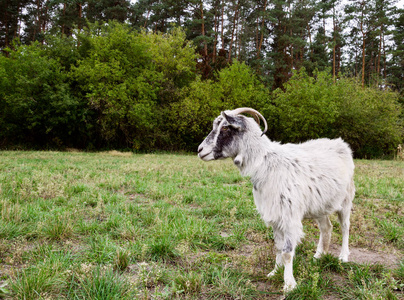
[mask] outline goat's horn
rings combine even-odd
[[[248,113],[252,115],[257,123],[260,124],[260,118],[263,120],[264,124],[264,129],[263,133],[264,135],[268,128],[267,125],[267,123],[264,117],[257,111],[251,108],[245,107],[241,107],[243,108],[238,108],[233,110],[232,113],[236,115],[239,114],[244,113]]]

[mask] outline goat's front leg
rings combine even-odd
[[[267,275],[267,277],[271,277],[275,275],[279,267],[283,266],[282,250],[277,250],[276,253],[276,261],[274,269]]]
[[[278,230],[275,228],[273,228],[274,238],[275,245],[276,251],[276,261],[274,269],[266,276],[268,277],[270,277],[274,276],[279,268],[279,267],[283,266],[282,250],[284,239],[282,232]]]
[[[285,237],[285,241],[284,246],[282,252],[282,257],[285,269],[284,270],[284,291],[287,292],[295,288],[297,284],[293,275],[293,261],[295,245],[292,241]]]
[[[275,246],[277,250],[276,257],[276,262],[274,270],[270,272],[267,276],[270,277],[274,275],[277,271],[279,267],[284,266],[284,291],[287,292],[295,288],[296,287],[296,283],[295,279],[293,275],[293,264],[294,250],[296,246],[296,242],[291,239],[283,234],[281,230],[274,229],[274,238]]]

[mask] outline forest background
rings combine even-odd
[[[209,131],[213,120],[222,110],[250,106],[262,112],[269,124],[268,137],[283,142],[297,142],[320,137],[341,137],[350,143],[357,158],[391,156],[404,138],[404,10],[393,0],[365,0],[342,2],[338,0],[187,0],[173,1],[139,0],[135,3],[125,0],[69,0],[0,0],[0,147],[4,149],[62,149],[70,147],[91,150],[119,148],[144,151],[163,150],[179,150],[194,151]]]

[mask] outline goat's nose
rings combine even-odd
[[[201,147],[200,145],[198,148],[198,153],[200,153],[203,149],[202,145]]]

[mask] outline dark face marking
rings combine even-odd
[[[215,159],[223,158],[228,157],[232,157],[236,155],[236,149],[232,149],[234,145],[233,145],[235,140],[241,137],[244,133],[245,124],[242,116],[235,117],[227,116],[226,114],[226,121],[221,128],[216,140],[216,144],[214,148],[214,155]]]
[[[234,158],[238,152],[238,146],[237,141],[244,133],[246,126],[244,116],[234,116],[223,114],[214,120],[213,125],[213,129],[205,139],[204,141],[205,145],[208,145],[213,148],[211,153],[215,160],[230,157]]]
[[[223,150],[228,147],[232,144],[235,136],[238,132],[238,130],[230,126],[223,126],[221,129],[216,141],[216,144],[214,148],[214,155],[215,159],[221,158],[224,157]]]
[[[207,139],[205,139],[208,144],[211,143],[216,135],[217,131],[215,129],[213,130],[212,130],[206,138]]]

